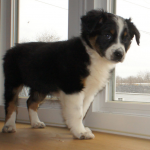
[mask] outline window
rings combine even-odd
[[[4,52],[2,54],[0,50],[0,55],[2,57],[6,50],[18,42],[45,41],[66,40],[68,37],[68,0],[59,0],[55,1],[45,0],[23,0],[15,1],[17,0],[7,1],[9,0],[4,1],[0,0],[1,8],[2,11],[0,20],[2,25],[0,28],[0,37],[5,37],[1,39],[0,49]],[[63,118],[62,118],[60,105],[58,101],[51,101],[46,105],[42,105],[41,109],[39,109],[39,118],[47,124],[58,126],[64,126]],[[24,88],[20,95],[20,102],[18,110],[20,112],[17,117],[17,122],[29,122],[29,118],[26,106],[26,100],[28,96],[28,88]],[[0,83],[1,89],[0,96],[3,97],[3,82],[4,80],[2,75],[2,70],[0,70]],[[0,101],[2,105],[0,107],[0,119],[4,119],[4,112],[3,101]],[[45,114],[49,114],[49,117],[45,117]],[[2,60],[0,63],[2,64]],[[53,116],[55,113],[55,117]]]
[[[36,41],[43,41],[47,42],[54,41],[63,40],[67,40],[68,38],[68,0],[59,0],[55,1],[51,0],[20,0],[19,13],[19,41],[20,43],[25,42]]]
[[[41,35],[45,34],[48,35],[52,34],[53,35],[59,35],[59,41],[60,40],[65,40],[69,37],[70,38],[74,36],[80,36],[80,16],[84,14],[86,8],[90,10],[90,4],[88,8],[84,7],[86,6],[85,0],[78,1],[70,0],[58,0],[54,1],[46,0],[18,0],[20,1],[15,0],[10,1],[8,0],[4,1],[0,0],[4,5],[0,7],[3,8],[4,12],[2,15],[3,19],[2,21],[4,29],[6,32],[7,38],[4,38],[4,41],[0,41],[4,43],[2,44],[8,43],[7,47],[3,47],[4,52],[12,46],[18,41],[20,42],[41,41]],[[43,121],[48,125],[59,126],[65,126],[64,121],[62,117],[61,109],[59,101],[49,101],[48,104],[50,105],[44,105],[38,110],[39,118]],[[20,98],[20,103],[18,111],[22,113],[18,113],[17,120],[18,122],[22,122],[29,123],[29,118],[26,106],[26,99],[28,96],[28,90],[27,88],[22,91]],[[45,19],[54,20],[50,23],[56,22],[53,24],[53,28],[46,25],[47,21],[42,24],[43,18],[38,19],[40,20],[35,19],[34,15],[39,14],[38,18],[40,17],[40,13],[44,14],[44,12],[47,17]],[[0,107],[0,119],[4,120],[4,108],[3,103]],[[55,8],[51,14],[46,13],[50,11],[44,7]],[[36,10],[36,14],[33,10],[37,8],[45,9],[41,12]],[[21,13],[21,4],[25,5],[24,7],[25,11]],[[3,87],[3,82],[2,84],[3,78],[1,78],[0,82],[0,86]],[[12,27],[10,31],[10,26],[6,27],[11,24]],[[20,11],[18,11],[18,5],[20,7]],[[18,26],[18,17],[20,21]],[[0,94],[2,98],[3,92],[2,92]],[[59,10],[63,11],[58,13],[58,9]],[[0,33],[1,37],[4,34]],[[46,117],[45,114],[50,114]],[[53,19],[49,18],[55,16]],[[1,71],[0,76],[2,77]],[[65,12],[66,16],[65,14],[61,12]],[[19,32],[19,37],[17,36]],[[27,12],[30,11],[30,14]],[[7,27],[7,31],[5,28]],[[46,40],[48,39],[50,38],[46,38]],[[11,42],[9,43],[9,39]],[[1,52],[0,56],[2,56]],[[20,2],[20,5],[18,3]],[[40,26],[37,25],[40,24]],[[36,28],[36,30],[33,29]],[[39,32],[36,31],[41,31]],[[45,36],[44,38],[45,41]]]
[[[149,63],[148,59],[149,53],[148,49],[149,47],[148,43],[149,35],[149,22],[146,23],[146,14],[148,13],[149,9],[145,6],[144,5],[147,1],[140,2],[140,4],[137,3],[140,1],[135,1],[119,0],[121,1],[116,1],[116,11],[117,15],[119,15],[125,18],[133,18],[133,21],[139,30],[141,35],[141,39],[140,46],[137,46],[135,39],[133,39],[133,41],[131,45],[131,47],[127,53],[125,61],[123,63],[117,64],[115,69],[113,73],[112,74],[111,78],[106,87],[105,92],[105,101],[101,101],[100,103],[101,107],[100,111],[105,112],[123,113],[130,114],[141,115],[139,114],[146,115],[150,115],[149,108],[150,97],[149,70]],[[126,12],[123,8],[123,7],[127,7],[128,8],[128,12]],[[145,28],[142,26],[145,21],[145,25]],[[139,12],[139,7],[143,9]],[[133,102],[131,103],[126,103],[128,102]],[[146,30],[145,32],[144,29]]]
[[[138,28],[141,35],[140,44],[138,47],[134,38],[131,47],[128,52],[125,60],[122,64],[118,64],[116,68],[116,93],[115,100],[125,101],[142,102],[150,102],[150,63],[149,59],[150,53],[149,49],[150,29],[150,22],[148,18],[147,20],[147,16],[149,16],[150,12],[150,1],[146,0],[142,1],[132,0],[118,0],[117,3],[116,11],[117,15],[119,15],[125,18],[131,18],[134,23],[137,27]],[[128,8],[128,10],[127,10],[123,8]]]
[[[68,38],[68,0],[55,0],[57,1],[49,0],[20,0],[19,7],[19,43],[30,42],[52,42],[62,40],[67,40]],[[20,97],[23,98],[28,97],[29,89],[30,88],[24,87],[20,94]],[[52,99],[56,99],[58,98],[54,98]]]
[[[149,37],[148,33],[150,28],[145,24],[149,24],[147,17],[146,19],[149,8],[148,5],[144,5],[149,1],[138,1],[118,0],[112,1],[115,3],[110,3],[112,2],[108,0],[104,2],[107,4],[103,8],[107,9],[107,11],[115,13],[123,17],[128,18],[133,16],[133,21],[139,30],[145,31],[141,33],[141,42],[140,47],[136,46],[134,39],[132,45],[127,55],[126,61],[123,67],[124,63],[120,64],[113,72],[110,80],[107,84],[106,88],[96,96],[94,101],[92,105],[89,110],[85,119],[85,125],[89,127],[93,130],[98,131],[118,134],[146,138],[150,139],[150,132],[149,128],[150,118],[149,119],[150,113],[150,103],[145,103],[149,97],[148,93],[135,93],[134,95],[135,99],[133,99],[133,94],[129,93],[130,94],[124,93],[118,93],[118,89],[116,91],[116,86],[118,87],[118,79],[115,78],[116,74],[122,77],[126,76],[130,76],[135,74],[139,72],[139,68],[143,71],[148,71],[148,59],[149,54],[148,49],[148,42]],[[135,7],[139,8],[134,8],[132,3],[136,3]],[[127,65],[131,69],[129,70],[126,69]],[[145,39],[143,34],[147,34]],[[145,54],[143,54],[143,49],[145,49]],[[129,58],[131,59],[129,63],[127,63]],[[145,98],[143,102],[143,94]],[[139,17],[137,19],[136,13]],[[142,55],[144,60],[142,62]],[[139,6],[137,5],[142,5],[143,7]],[[140,86],[146,86],[144,84]],[[146,83],[148,88],[149,85]],[[137,65],[139,67],[134,67]],[[127,97],[122,97],[125,95]],[[140,59],[137,57],[140,56]],[[139,99],[136,97],[139,96]],[[143,2],[145,2],[144,4],[143,6]],[[135,85],[139,86],[138,84]],[[116,82],[117,79],[117,84]]]

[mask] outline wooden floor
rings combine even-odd
[[[24,124],[17,124],[17,132],[15,133],[2,133],[0,132],[0,150],[150,150],[150,141],[148,140],[134,138],[128,137],[109,134],[94,132],[95,136],[96,136],[95,139],[91,140],[81,140],[73,139],[73,138],[68,129],[62,128],[51,127],[47,127],[44,129],[31,129],[30,125]],[[2,129],[4,123],[0,121],[0,130]]]

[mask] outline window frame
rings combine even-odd
[[[79,36],[80,34],[80,16],[82,16],[87,11],[91,9],[94,4],[94,0],[79,0],[75,1],[73,0],[69,0],[69,7],[68,14],[69,12],[68,19],[68,38],[70,38],[74,36]],[[19,29],[18,31],[19,23],[19,12],[18,14],[19,6],[19,0],[13,0],[10,2],[6,4],[9,6],[5,7],[5,9],[4,10],[9,12],[9,17],[5,19],[8,20],[9,20],[9,25],[10,23],[11,27],[7,35],[10,41],[10,43],[4,48],[2,49],[8,49],[16,43],[18,42],[18,35]],[[46,125],[58,126],[62,127],[66,126],[64,122],[64,120],[62,116],[61,110],[60,108],[56,108],[50,107],[52,108],[40,108],[38,111],[39,118],[46,123]],[[21,105],[21,106],[18,107],[18,112],[22,112],[17,114],[17,122],[28,123],[29,123],[29,119],[28,112],[26,107]],[[4,110],[3,102],[0,106],[0,120],[4,120],[4,115],[5,117]],[[18,99],[22,101],[21,104],[25,104],[25,102],[27,98],[20,98]],[[59,105],[57,100],[56,101],[52,101],[56,104],[57,107]],[[48,117],[44,114],[49,114],[49,116]],[[3,87],[3,83],[1,83],[1,87]],[[4,52],[2,55],[6,52],[4,50]],[[2,0],[0,0],[1,3]],[[3,82],[3,77],[2,80]],[[6,0],[8,1],[10,0]]]
[[[11,32],[10,34],[11,28],[11,2],[13,1],[5,0],[7,1],[0,0],[0,65],[2,66],[3,60],[2,61],[3,57],[3,56],[7,48],[8,49],[11,45]],[[4,82],[3,69],[2,69],[3,67],[0,67],[0,105],[2,105],[3,101],[3,100],[4,86],[3,88]],[[7,7],[7,11],[6,9]]]
[[[4,0],[6,1],[0,0],[0,67],[1,65],[0,70],[0,120],[4,120],[4,116],[5,116],[4,112],[4,108],[3,103],[4,99],[3,95],[4,91],[4,83],[3,66],[2,68],[3,61],[3,57],[7,49],[8,49],[13,46],[14,46],[14,43],[17,43],[18,39],[17,32],[16,28],[17,30],[18,19],[17,21],[18,15],[17,17],[18,6],[19,0]]]
[[[108,83],[108,84],[105,89],[105,98],[100,103],[100,110],[103,112],[107,112],[120,113],[127,114],[142,115],[149,116],[150,114],[150,103],[140,102],[130,102],[116,101],[115,95],[116,91],[116,77],[115,68],[112,73],[111,77]],[[116,12],[116,10],[117,0],[114,1],[114,3],[110,3],[110,1],[108,0],[107,3],[108,3],[107,7],[108,11],[115,14]],[[113,8],[115,9],[112,9]]]
[[[114,91],[115,93],[115,69],[112,73],[110,80],[107,84],[106,88],[96,96],[94,101],[89,110],[85,119],[85,125],[90,127],[92,130],[104,132],[130,136],[143,138],[150,139],[150,132],[149,128],[150,120],[150,103],[129,102],[125,102],[115,101]],[[112,12],[112,9],[109,8],[113,8],[114,8],[114,14],[117,1],[114,1],[113,5],[115,5],[114,7],[112,5],[109,0],[107,1],[106,1],[108,8],[107,6],[107,11]]]

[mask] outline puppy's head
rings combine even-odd
[[[105,57],[108,60],[115,62],[121,62],[124,60],[126,52],[127,52],[134,36],[135,34],[137,44],[139,45],[140,34],[136,27],[131,21],[131,19],[125,19],[123,18],[110,13],[105,12],[102,10],[93,10],[89,12],[84,16],[81,19],[82,25],[81,23],[82,29],[82,31],[81,36],[88,46],[97,51],[101,57]]]

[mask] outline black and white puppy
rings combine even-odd
[[[94,138],[94,136],[89,128],[84,127],[82,121],[94,97],[105,85],[109,77],[111,71],[117,63],[123,61],[135,34],[137,44],[139,45],[140,33],[130,19],[124,19],[121,17],[105,12],[102,10],[92,10],[81,18],[81,36],[64,41],[45,43],[43,42],[18,44],[18,45],[8,50],[4,57],[5,92],[4,94],[5,100],[5,105],[6,117],[5,124],[2,130],[4,132],[15,132],[16,128],[15,124],[17,108],[18,95],[24,85],[30,87],[30,96],[27,103],[30,119],[32,127],[38,128],[45,127],[45,124],[39,120],[37,112],[38,106],[48,94],[56,94],[59,98],[61,102],[63,115],[68,127],[76,138],[83,139],[89,139]]]

